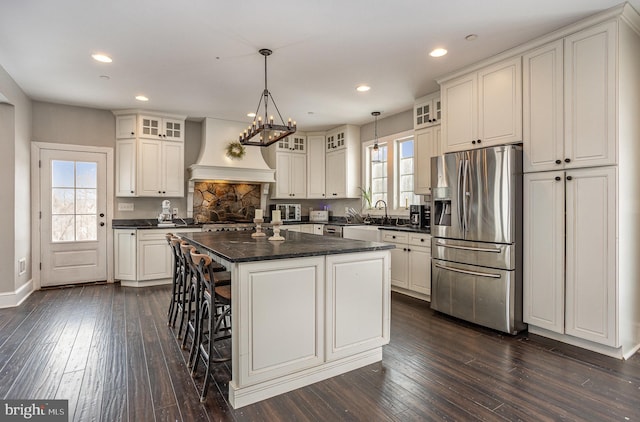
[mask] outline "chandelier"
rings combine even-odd
[[[267,57],[273,53],[268,49],[260,49],[259,53],[264,56],[265,62],[265,79],[264,90],[260,97],[253,122],[244,132],[240,134],[239,141],[242,145],[249,145],[265,147],[270,145],[287,136],[296,132],[296,123],[289,118],[286,125],[273,98],[267,87]],[[268,111],[269,97],[280,119],[281,124],[274,123],[274,115],[268,115]],[[264,118],[259,114],[260,106],[264,100]]]

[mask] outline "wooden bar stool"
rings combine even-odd
[[[194,302],[195,300],[195,273],[191,271],[193,267],[190,252],[196,248],[184,241],[181,241],[180,248],[180,258],[182,262],[183,270],[182,276],[183,278],[183,284],[178,304],[178,312],[180,315],[180,323],[177,332],[177,337],[183,339],[182,344],[184,350],[186,343],[186,337],[188,322],[195,312]]]
[[[198,316],[199,320],[196,325],[195,338],[190,359],[190,364],[193,359],[192,376],[195,376],[199,362],[202,361],[205,366],[205,375],[200,400],[204,402],[208,389],[208,384],[212,377],[212,368],[214,364],[230,361],[231,356],[214,357],[214,346],[216,342],[230,338],[231,334],[230,318],[231,314],[231,296],[230,273],[226,272],[217,272],[213,270],[212,260],[208,255],[191,252],[192,261],[195,266],[198,280],[201,284]]]
[[[181,267],[182,263],[180,255],[180,239],[170,233],[166,235],[172,255],[172,290],[167,317],[167,325],[172,326],[174,325],[178,309],[178,303],[180,299],[181,291],[184,284],[182,277],[183,272]]]

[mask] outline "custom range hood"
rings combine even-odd
[[[227,156],[226,149],[230,142],[237,141],[238,134],[247,127],[244,123],[209,118],[205,118],[202,125],[202,141],[200,153],[196,163],[190,166],[190,180],[206,180],[242,183],[270,183],[275,182],[274,175],[275,170],[270,168],[263,159],[261,148],[252,146],[245,146],[246,153],[242,158],[234,159]]]

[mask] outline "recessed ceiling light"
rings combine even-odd
[[[112,61],[111,57],[108,56],[103,54],[92,54],[92,58],[97,61],[105,63],[111,63]]]
[[[443,56],[447,54],[447,50],[443,48],[436,48],[429,53],[430,56],[435,57],[439,57]]]
[[[465,37],[465,39],[468,41],[472,41],[477,39],[478,37],[478,35],[476,34],[470,34]]]
[[[149,98],[143,95],[139,95],[135,97],[136,100],[144,102],[149,101]]]
[[[370,90],[371,88],[370,86],[366,85],[363,84],[356,87],[356,90],[359,92],[365,92]]]
[[[247,114],[248,117],[252,117],[252,118],[256,116],[256,113],[252,112],[248,113]]]

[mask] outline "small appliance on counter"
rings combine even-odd
[[[281,220],[284,222],[288,222],[301,221],[301,204],[271,204],[269,207],[271,211],[276,210],[280,210],[281,214]]]
[[[430,209],[428,205],[410,205],[410,209],[409,213],[410,223],[413,226],[421,228],[426,228],[430,227]]]
[[[162,211],[158,217],[158,227],[174,227],[176,223],[173,223],[172,218],[171,204],[169,200],[164,200],[162,203]]]
[[[328,223],[329,219],[329,211],[325,210],[310,210],[309,213],[309,222],[324,223]]]

